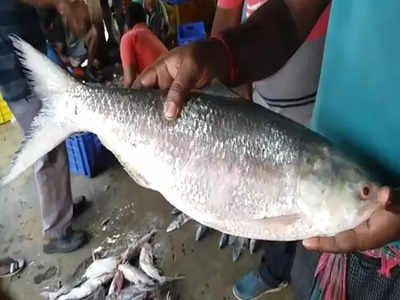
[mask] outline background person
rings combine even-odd
[[[127,88],[131,86],[137,75],[141,73],[146,67],[154,63],[160,56],[168,51],[167,49],[154,33],[153,34],[146,24],[146,16],[143,7],[137,3],[132,3],[128,6],[125,18],[125,24],[124,28],[125,32],[121,40],[120,49],[121,58],[124,76],[123,86]]]

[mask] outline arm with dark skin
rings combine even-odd
[[[64,44],[60,42],[56,42],[54,46],[54,49],[62,62],[65,65],[70,65],[70,58],[64,54],[64,50],[65,46]]]
[[[90,29],[91,25],[90,18],[87,6],[82,0],[20,0],[23,2],[29,4],[33,6],[45,8],[56,8],[60,15],[66,17],[69,26],[74,35],[79,38],[83,37],[87,34]]]
[[[126,88],[130,88],[135,80],[137,75],[137,72],[136,65],[128,65],[130,66],[123,67],[123,87]]]
[[[125,88],[130,88],[135,80],[137,75],[137,66],[136,61],[134,58],[135,48],[131,39],[127,33],[121,38],[120,47],[120,54],[121,60],[123,67],[123,81],[122,86]],[[125,24],[125,32],[129,32],[129,29]]]
[[[241,21],[241,17],[243,8],[243,5],[239,5],[238,7],[226,9],[226,8],[217,7],[214,19],[211,35],[215,35],[227,29],[236,27],[236,26],[240,25]],[[252,87],[251,83],[246,83],[234,88],[233,88],[236,92],[244,98],[250,100],[252,96]]]
[[[225,8],[217,7],[214,19],[213,24],[211,35],[215,35],[227,29],[235,27],[241,24],[241,17],[242,13],[243,5],[239,5],[238,7],[226,9]]]
[[[225,31],[225,35],[240,71],[235,81],[230,83],[234,85],[249,81],[254,81],[262,79],[273,74],[283,66],[305,40],[311,30],[327,5],[328,1],[316,0],[288,0],[284,1],[280,0],[271,0],[266,3],[251,16],[248,21],[236,28]]]
[[[270,0],[260,8],[249,18],[247,22],[231,29],[224,31],[224,36],[231,50],[234,59],[239,70],[238,76],[232,81],[229,77],[229,60],[226,49],[220,41],[210,40],[196,43],[174,49],[159,59],[155,64],[140,75],[136,81],[135,86],[156,87],[169,90],[166,101],[166,118],[175,119],[178,115],[184,103],[185,96],[194,88],[202,88],[213,79],[217,78],[227,85],[234,86],[264,78],[278,71],[288,60],[304,41],[326,6],[328,1],[320,0]]]

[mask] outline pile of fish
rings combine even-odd
[[[150,243],[149,243],[156,231],[154,230],[132,244],[120,255],[94,260],[86,270],[82,277],[72,283],[66,284],[56,292],[43,292],[42,295],[45,299],[52,300],[72,300],[83,299],[92,296],[92,299],[99,300],[171,300],[171,294],[169,290],[171,281],[183,278],[181,277],[170,277],[162,276],[160,270],[154,265],[153,249]],[[99,289],[104,292],[98,293]]]

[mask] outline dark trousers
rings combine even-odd
[[[266,283],[272,287],[278,286],[281,282],[286,281],[290,282],[290,270],[291,270],[296,251],[296,242],[266,242],[264,249],[264,253],[259,269],[260,274],[264,281]]]
[[[296,253],[293,264],[290,276],[291,278],[291,284],[295,295],[294,300],[309,300],[312,287],[313,287],[314,275],[319,260],[320,254],[319,252],[308,251],[303,247],[301,242],[297,242]]]

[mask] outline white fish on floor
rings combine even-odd
[[[87,269],[82,277],[83,278],[91,279],[94,278],[98,277],[105,274],[112,273],[116,270],[118,259],[117,257],[113,256],[114,257],[110,257],[102,259],[95,260]]]
[[[154,286],[155,282],[139,269],[135,267],[128,264],[122,264],[118,266],[118,270],[120,270],[123,274],[125,279],[135,284],[136,285],[150,286]]]
[[[183,213],[181,213],[177,215],[169,225],[166,230],[166,232],[171,232],[175,230],[180,228],[189,221],[192,219],[187,215]]]
[[[76,281],[72,281],[72,279],[66,281],[61,288],[54,292],[52,292],[46,291],[41,293],[41,295],[44,299],[49,300],[55,300],[59,298],[61,296],[67,294],[74,288],[77,286],[79,286],[83,281],[84,280],[80,279]]]
[[[165,277],[161,276],[160,272],[154,265],[154,258],[153,254],[152,247],[149,243],[145,243],[147,244],[144,244],[141,250],[139,260],[139,265],[141,269],[147,275],[151,278],[155,279],[156,280],[161,284],[162,284],[166,281]]]
[[[115,273],[109,288],[108,295],[119,294],[119,293],[122,289],[124,281],[124,277],[122,272],[118,270]]]
[[[73,288],[68,294],[63,295],[56,299],[63,300],[75,300],[82,299],[92,294],[101,285],[105,284],[110,281],[112,280],[114,274],[112,273],[107,273],[95,278],[92,278],[87,280],[78,287]]]
[[[160,274],[160,270],[154,265],[154,259],[153,250],[152,246],[148,243],[147,243],[143,245],[143,246],[140,253],[139,262],[140,269],[147,275],[151,278],[157,281],[161,285],[162,285],[168,281],[171,281],[183,279],[185,277],[181,276],[171,277],[163,276]]]

